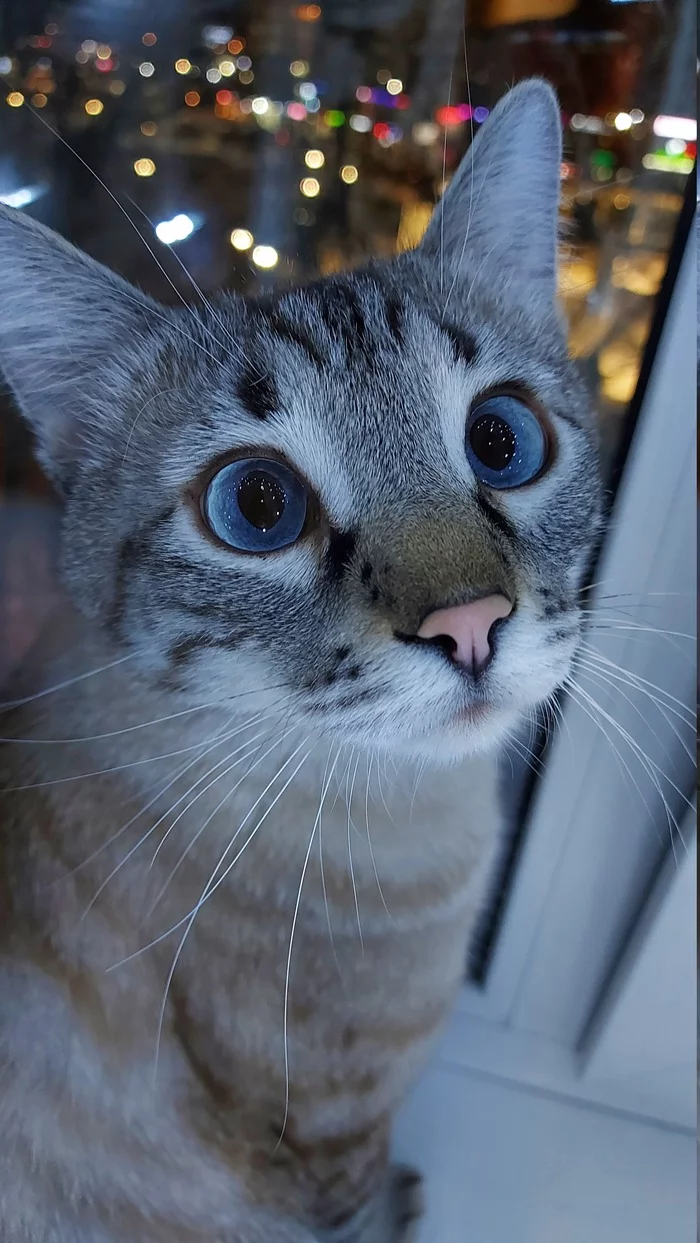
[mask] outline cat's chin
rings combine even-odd
[[[461,711],[449,722],[436,723],[434,727],[410,738],[397,738],[387,749],[393,754],[399,753],[403,758],[424,760],[437,766],[451,766],[469,757],[494,751],[502,745],[519,720],[520,713],[512,708],[493,708],[486,705],[477,705]]]

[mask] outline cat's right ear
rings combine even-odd
[[[0,372],[11,388],[19,408],[33,428],[37,439],[37,456],[61,492],[68,492],[77,461],[97,452],[105,422],[114,418],[114,403],[110,401],[110,385],[119,378],[120,352],[163,312],[143,294],[19,210],[0,206]]]

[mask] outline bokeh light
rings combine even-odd
[[[148,78],[152,76],[155,71],[155,67],[152,62],[145,61],[139,65],[139,72],[141,76]]]
[[[248,250],[252,247],[254,240],[253,234],[249,230],[242,228],[234,228],[230,235],[230,243],[234,249],[242,252]]]
[[[302,194],[306,197],[313,198],[319,195],[321,187],[319,181],[313,177],[304,177],[300,183],[300,189]]]
[[[187,75],[192,70],[192,65],[188,58],[181,58],[175,61],[175,71],[180,75]]]
[[[92,98],[86,101],[84,105],[84,109],[87,114],[91,116],[97,116],[101,114],[104,108],[104,104],[100,99]]]
[[[259,268],[267,270],[273,268],[277,265],[279,258],[278,252],[274,247],[267,245],[259,245],[254,247],[252,254],[253,261]]]
[[[142,43],[146,46],[150,47],[156,44],[157,40],[156,34],[152,32],[146,32],[142,37]]]
[[[136,175],[144,178],[152,176],[156,171],[156,166],[153,159],[142,157],[135,160],[133,166]]]
[[[187,107],[197,107],[201,101],[201,97],[198,91],[194,90],[190,90],[185,93],[184,97],[184,101]]]
[[[353,184],[358,180],[359,174],[357,167],[351,164],[346,164],[341,167],[340,172],[340,176],[344,183],[349,184]]]
[[[321,150],[315,149],[310,149],[306,151],[304,158],[306,166],[312,169],[319,169],[325,164],[325,155]]]
[[[10,107],[17,108],[21,107],[25,100],[24,95],[18,91],[11,91],[6,98],[6,102]]]

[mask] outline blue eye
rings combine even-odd
[[[542,469],[547,459],[547,439],[540,420],[524,402],[511,395],[496,395],[486,399],[472,410],[467,421],[466,438],[467,457],[478,479],[492,489],[505,489],[518,487],[534,479]]]
[[[272,459],[251,459],[237,460],[224,467],[213,477],[204,495],[202,506],[204,517],[212,532],[222,541],[239,551],[259,553],[281,549],[295,542],[303,530],[307,511],[307,494],[304,486],[290,468]]]

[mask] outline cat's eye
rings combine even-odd
[[[548,455],[547,436],[540,420],[531,408],[520,399],[508,393],[487,397],[473,408],[468,418],[466,432],[466,449],[468,458],[476,476],[485,485],[494,489],[516,488],[530,482],[540,474],[546,463]]]
[[[308,500],[305,486],[288,466],[273,459],[247,458],[234,461],[223,467],[211,480],[202,498],[202,513],[210,529],[222,542],[242,552],[259,553],[278,550],[293,544],[302,532],[306,520]]]

